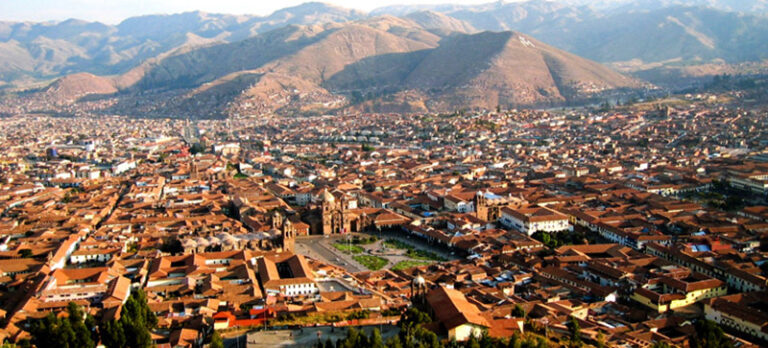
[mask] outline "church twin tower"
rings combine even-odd
[[[322,231],[323,235],[352,232],[351,227],[351,213],[347,207],[344,197],[339,201],[337,201],[333,194],[332,194],[325,189],[322,194]]]
[[[288,219],[284,218],[282,214],[277,210],[275,210],[272,215],[271,219],[272,225],[272,230],[277,230],[281,231],[279,240],[280,246],[285,251],[293,252],[294,250],[296,233],[295,225]]]

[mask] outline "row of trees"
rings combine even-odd
[[[533,234],[532,238],[542,242],[546,246],[553,249],[566,245],[583,244],[585,243],[586,235],[577,231],[563,231],[551,233],[539,231]]]
[[[131,295],[123,306],[119,320],[112,320],[98,325],[94,317],[85,313],[78,305],[72,302],[68,305],[66,317],[60,317],[50,313],[45,317],[32,323],[30,331],[33,340],[18,343],[22,347],[30,347],[33,343],[35,347],[94,348],[100,340],[108,348],[119,347],[142,348],[152,347],[151,331],[157,327],[157,319],[147,305],[146,294],[140,289]],[[318,341],[316,348],[350,348],[359,347],[382,348],[508,348],[542,348],[551,346],[545,337],[528,334],[524,336],[517,334],[505,339],[492,338],[485,332],[479,337],[472,336],[465,342],[441,342],[435,333],[425,328],[424,324],[431,323],[432,319],[428,313],[412,306],[402,315],[398,325],[399,333],[385,341],[377,328],[369,335],[353,327],[349,327],[346,337],[335,342],[328,339],[324,342]],[[731,348],[734,344],[725,334],[720,326],[710,320],[698,320],[695,325],[695,334],[691,341],[691,348]],[[566,323],[570,334],[568,346],[579,347],[583,345],[579,323],[573,318]],[[223,347],[221,337],[215,332],[210,342],[212,348]],[[516,316],[525,317],[526,313],[521,307],[515,306],[514,312]],[[663,342],[658,342],[653,348],[665,348],[670,346]],[[598,347],[605,346],[601,338]]]
[[[32,343],[38,347],[62,347],[66,348],[85,347],[95,347],[98,337],[96,333],[96,326],[95,319],[91,315],[86,316],[83,311],[77,304],[70,302],[67,309],[67,318],[56,317],[52,312],[42,319],[34,322],[31,327],[30,332],[33,338]],[[28,345],[29,342],[21,342],[21,346]]]
[[[440,348],[444,347],[453,348],[541,348],[550,347],[550,341],[542,336],[530,334],[522,335],[517,333],[510,337],[501,339],[490,337],[486,331],[480,337],[472,336],[465,342],[441,342],[435,333],[424,328],[423,325],[432,322],[429,314],[414,307],[410,307],[402,316],[398,326],[400,330],[398,334],[385,341],[378,329],[374,329],[371,334],[367,335],[353,327],[348,328],[346,337],[338,340],[334,343],[331,339],[316,344],[316,348],[348,348],[359,347],[382,348]],[[733,344],[718,324],[712,321],[702,319],[695,322],[695,333],[690,342],[691,348],[732,348]],[[568,332],[567,341],[560,343],[570,347],[584,347],[579,323],[574,317],[567,321]],[[599,334],[595,347],[606,347],[604,336]],[[670,348],[669,344],[665,342],[657,342],[652,348]],[[525,317],[526,313],[517,305],[514,310],[519,317]]]
[[[316,344],[316,348],[350,348],[359,347],[382,348],[440,348],[444,347],[453,348],[538,348],[550,347],[547,338],[528,335],[526,337],[516,334],[506,339],[500,339],[492,338],[485,332],[479,337],[472,336],[465,342],[452,341],[447,343],[441,342],[435,333],[427,329],[423,325],[432,322],[429,314],[414,307],[410,307],[402,316],[398,326],[400,330],[398,334],[384,341],[379,330],[375,328],[369,336],[353,327],[348,328],[346,337],[335,342],[328,338],[324,342],[320,341]],[[521,307],[519,310],[524,314]]]
[[[32,341],[20,342],[20,346],[24,347],[33,344],[37,347],[86,348],[94,348],[100,340],[108,348],[119,347],[148,348],[153,346],[151,335],[151,330],[157,327],[157,318],[147,305],[146,296],[141,289],[131,295],[123,306],[119,320],[111,320],[99,326],[94,317],[86,314],[76,303],[70,302],[67,309],[67,316],[62,319],[50,312],[46,317],[33,323],[30,330]]]
[[[157,318],[147,305],[146,296],[142,290],[139,290],[130,296],[123,306],[120,318],[119,320],[111,320],[105,323],[101,335],[102,341],[108,348],[117,347],[143,348],[152,346],[151,330],[157,327]]]
[[[353,327],[349,327],[345,338],[338,340],[334,343],[332,340],[328,339],[324,342],[319,341],[316,345],[317,348],[352,348],[359,347],[382,348],[402,348],[413,347],[436,348],[440,347],[440,342],[436,334],[423,328],[422,324],[431,322],[430,316],[426,313],[412,307],[402,315],[399,325],[400,331],[398,335],[384,341],[379,330],[375,328],[369,336]]]

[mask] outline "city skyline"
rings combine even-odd
[[[13,3],[0,3],[0,17],[90,21],[0,22],[0,338],[1,347],[166,348],[282,347],[459,348],[557,347],[720,348],[768,346],[768,79],[768,0],[459,0],[446,5],[408,5],[398,0],[309,2],[184,1],[41,0]]]

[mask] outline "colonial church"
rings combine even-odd
[[[322,217],[322,234],[327,235],[340,233],[355,232],[359,231],[361,222],[358,215],[353,213],[353,209],[349,209],[349,205],[347,199],[347,195],[342,195],[338,201],[333,194],[325,189],[322,194],[322,201],[321,205]]]
[[[295,244],[296,230],[290,219],[286,219],[279,210],[275,210],[272,215],[271,221],[273,230],[281,231],[273,243],[278,244],[275,246],[281,248],[283,252],[293,252]]]
[[[369,228],[373,228],[380,229],[409,223],[410,219],[395,213],[389,210],[380,208],[358,208],[356,199],[343,193],[334,194],[324,189],[321,195],[321,206],[319,210],[320,219],[320,223],[314,233],[326,235],[335,234],[360,232]]]
[[[500,196],[488,191],[483,192],[481,191],[477,191],[475,198],[476,217],[482,220],[491,222],[499,220],[501,216],[501,209],[505,207],[518,207],[527,202],[521,196],[521,198],[510,196]]]

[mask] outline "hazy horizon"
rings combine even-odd
[[[29,21],[33,22],[60,21],[71,19],[77,19],[91,21],[96,21],[108,24],[116,24],[128,18],[146,15],[165,15],[196,11],[237,15],[252,15],[265,16],[283,8],[290,7],[313,1],[301,0],[294,0],[275,2],[260,2],[236,0],[221,0],[213,2],[204,0],[165,0],[161,1],[143,0],[126,1],[120,0],[30,0],[25,2],[9,1],[0,1],[0,21],[9,21],[18,22]],[[400,0],[364,0],[360,1],[348,0],[330,0],[328,1],[317,1],[347,8],[369,12],[377,8],[392,5],[478,4],[494,2],[489,0],[420,0],[416,1]],[[504,2],[515,2],[520,0],[507,0]]]

